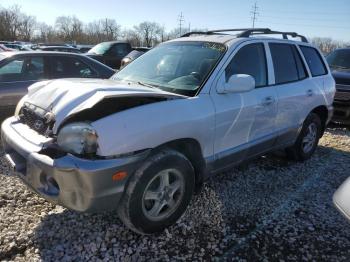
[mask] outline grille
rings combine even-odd
[[[45,110],[32,104],[26,103],[25,103],[21,109],[19,116],[20,122],[27,125],[32,129],[39,133],[39,134],[44,135],[46,136],[50,126],[50,120],[49,122],[46,116],[48,112],[48,111]]]
[[[350,101],[350,92],[345,92],[337,91],[335,94],[334,100],[335,98],[335,100],[344,101]]]

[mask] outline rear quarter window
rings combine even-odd
[[[304,46],[300,46],[300,48],[304,56],[313,77],[324,75],[327,74],[327,70],[325,65],[322,59],[320,54],[315,48],[311,47]]]

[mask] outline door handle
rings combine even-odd
[[[308,90],[307,91],[307,96],[310,97],[313,95],[313,91],[314,90],[310,89]]]
[[[269,96],[265,98],[264,98],[262,102],[262,105],[265,106],[271,105],[271,104],[275,102],[275,100],[273,96]]]

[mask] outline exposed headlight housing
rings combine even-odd
[[[85,122],[75,122],[77,123],[72,123],[65,126],[59,131],[57,138],[57,143],[62,150],[69,153],[82,155],[87,154],[92,154],[96,153],[98,147],[97,140],[97,136],[96,132],[90,124]]]

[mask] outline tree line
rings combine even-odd
[[[0,7],[0,40],[15,41],[45,42],[48,43],[69,43],[96,44],[105,41],[117,40],[121,39],[129,41],[132,45],[139,46],[153,46],[161,42],[166,41],[179,36],[179,30],[176,29],[166,32],[164,27],[158,23],[149,21],[145,21],[128,29],[122,29],[122,27],[115,19],[107,18],[96,20],[86,23],[82,22],[77,16],[60,16],[55,19],[54,25],[48,25],[47,23],[37,21],[35,17],[23,13],[17,4],[8,8]],[[187,30],[182,30],[183,34]]]
[[[161,42],[169,40],[178,37],[180,33],[179,27],[167,32],[158,22],[145,21],[128,29],[124,29],[115,19],[109,18],[100,19],[85,23],[75,16],[60,16],[56,18],[54,25],[49,25],[44,22],[37,21],[36,17],[23,13],[17,4],[8,8],[0,7],[0,40],[15,41],[23,41],[53,43],[97,44],[104,41],[119,40],[123,39],[128,41],[134,46],[153,46]],[[317,37],[310,40],[323,51],[321,52],[328,53],[336,48],[342,47],[350,44],[328,38]],[[188,32],[188,29],[182,29],[181,34]],[[193,29],[193,31],[203,31],[203,29]]]

